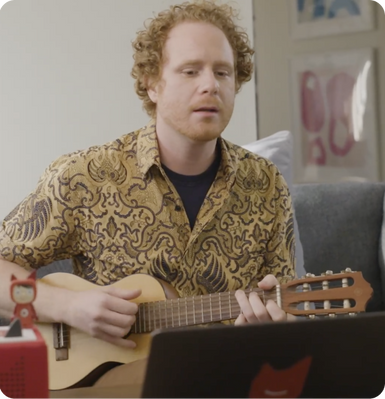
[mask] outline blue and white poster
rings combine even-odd
[[[320,36],[341,34],[369,30],[373,29],[373,0],[291,0],[292,35],[294,39],[302,39]]]

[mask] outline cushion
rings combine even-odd
[[[260,156],[268,159],[276,165],[287,183],[290,193],[293,193],[292,170],[293,142],[293,135],[288,131],[281,131],[267,137],[243,146],[242,147]],[[298,277],[302,277],[305,273],[303,250],[300,238],[297,222],[293,204],[294,218],[294,228],[296,247],[296,273]]]
[[[374,291],[373,296],[367,306],[367,311],[380,311],[385,310],[384,302],[385,296],[384,268],[379,268],[385,261],[385,243],[380,241],[381,228],[383,231],[383,238],[385,233],[383,217],[383,207],[385,187],[384,183],[354,182],[345,182],[336,184],[304,184],[294,185],[293,198],[298,223],[301,234],[301,239],[304,251],[304,259],[307,272],[319,275],[327,270],[337,273],[348,268],[354,271],[361,271],[364,277],[371,285]]]

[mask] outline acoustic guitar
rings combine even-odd
[[[92,337],[76,329],[60,323],[38,323],[38,327],[46,342],[48,349],[49,377],[49,389],[56,390],[79,386],[90,375],[99,376],[113,365],[133,362],[148,357],[151,340],[151,333],[155,330],[190,326],[235,319],[240,313],[240,308],[233,292],[224,292],[180,299],[170,285],[145,274],[136,274],[120,280],[112,285],[126,289],[142,289],[142,295],[134,301],[139,305],[135,323],[132,327],[130,339],[136,342],[136,349],[126,349]],[[364,279],[361,272],[353,272],[348,269],[338,274],[328,272],[321,276],[308,274],[301,279],[277,286],[268,292],[257,288],[244,291],[248,293],[256,291],[264,303],[271,298],[286,312],[298,316],[314,317],[320,315],[356,314],[364,311],[373,291],[370,285]],[[78,291],[98,289],[102,288],[69,273],[53,273],[40,280],[50,285]],[[315,303],[315,307],[310,304]]]

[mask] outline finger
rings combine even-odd
[[[258,322],[258,320],[252,308],[248,298],[247,297],[244,291],[240,290],[235,291],[235,296],[237,300],[245,319],[248,323],[254,323]]]
[[[134,299],[140,296],[143,290],[139,289],[132,290],[124,289],[112,286],[106,286],[102,288],[102,289],[110,295],[123,299],[130,300]]]
[[[266,309],[269,315],[273,321],[286,321],[287,317],[286,312],[281,309],[273,300],[268,300],[266,305]]]
[[[114,312],[120,313],[124,315],[134,315],[137,313],[138,309],[138,305],[135,303],[128,300],[117,297],[110,295],[109,295],[106,300],[106,308]]]
[[[237,318],[234,323],[234,325],[238,326],[239,325],[243,325],[248,324],[246,319],[244,315],[241,313]]]
[[[120,337],[115,337],[102,332],[99,332],[97,338],[101,339],[114,345],[117,345],[121,347],[133,349],[137,346],[135,342],[131,340],[127,339],[124,339]]]
[[[276,286],[277,285],[279,285],[279,283],[275,276],[271,275],[273,274],[268,274],[270,275],[266,275],[258,284],[258,287],[264,290],[269,290]]]
[[[289,313],[287,315],[287,320],[290,321],[294,321],[298,320],[297,316],[293,315]]]
[[[258,294],[254,292],[251,292],[249,296],[249,301],[253,312],[258,321],[261,322],[271,321],[271,318],[265,306],[261,300]]]
[[[135,323],[136,319],[135,315],[128,315],[115,312],[111,311],[104,311],[102,319],[101,317],[101,321],[107,324],[126,329],[127,328],[129,328]]]
[[[102,324],[104,325],[99,326],[97,333],[94,335],[98,335],[100,331],[100,333],[106,334],[112,337],[119,338],[121,338],[127,335],[131,328],[132,327],[123,328],[107,324]]]

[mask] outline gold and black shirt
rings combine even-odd
[[[109,284],[134,273],[146,273],[167,281],[175,287],[181,297],[253,287],[267,274],[273,274],[283,283],[294,276],[294,255],[295,249],[291,198],[285,181],[273,163],[220,138],[221,163],[215,179],[202,205],[192,231],[180,198],[161,166],[154,120],[146,127],[106,144],[62,156],[50,165],[39,180],[36,190],[24,199],[4,220],[0,229],[0,255],[5,259],[29,269],[49,264],[55,260],[73,258],[74,274],[100,285]]]

